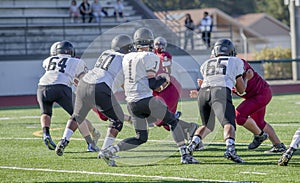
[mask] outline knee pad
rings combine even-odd
[[[122,130],[123,126],[123,122],[122,122],[119,120],[111,120],[110,123],[109,127],[112,128],[113,128],[119,131],[120,132]]]

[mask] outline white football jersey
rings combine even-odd
[[[40,79],[38,85],[47,85],[62,84],[71,87],[75,79],[77,78],[88,70],[86,64],[83,60],[76,58],[71,57],[70,55],[60,54],[59,55],[46,58],[43,62],[43,68],[44,68],[46,72],[44,74]]]
[[[147,72],[152,71],[156,73],[157,72],[159,68],[160,58],[155,54],[151,52],[133,52],[125,55],[123,61],[123,69],[125,81],[124,82],[124,86],[126,98],[127,102],[135,102],[141,100],[139,99],[147,98],[153,96],[152,91],[149,87],[149,83],[148,79]]]
[[[206,61],[201,65],[200,70],[203,76],[203,82],[201,86],[202,88],[210,86],[215,87],[213,86],[218,86],[227,87],[231,89],[235,86],[236,82],[236,77],[242,75],[244,72],[244,64],[242,60],[236,57],[232,57],[220,56],[222,57],[218,57],[212,58]]]
[[[124,54],[110,50],[106,50],[101,54],[96,63],[93,69],[88,72],[82,79],[86,82],[91,84],[95,84],[104,82],[112,89],[113,84],[116,87],[117,84],[119,88],[123,83],[124,79],[122,68],[122,62]]]

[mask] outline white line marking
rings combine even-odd
[[[262,175],[267,175],[267,173],[261,172],[239,172],[242,174],[249,174]]]
[[[4,117],[0,118],[0,120],[8,120],[23,119],[37,119],[41,117],[39,116],[21,116],[19,117]]]
[[[201,179],[191,178],[173,177],[174,176],[169,177],[161,176],[152,176],[133,174],[123,174],[119,173],[101,172],[93,172],[83,171],[65,170],[58,170],[50,169],[34,168],[30,168],[14,167],[4,166],[0,166],[1,169],[11,169],[16,170],[35,171],[51,172],[66,173],[73,173],[82,174],[101,175],[110,175],[124,177],[136,177],[153,179],[160,180],[175,180],[182,181],[180,180],[189,181],[193,181],[216,182],[232,182],[234,181],[218,180]]]

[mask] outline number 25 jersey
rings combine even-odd
[[[44,74],[40,79],[38,85],[43,85],[41,86],[60,84],[66,85],[70,87],[72,86],[74,79],[79,77],[83,73],[87,72],[87,68],[85,63],[83,60],[71,57],[70,55],[59,54],[59,55],[46,58],[43,62],[43,68],[44,68],[46,72]]]
[[[244,73],[244,64],[242,60],[236,57],[232,57],[223,56],[219,57],[212,58],[206,61],[201,65],[200,70],[203,76],[203,82],[201,86],[201,88],[208,87],[216,87],[214,86],[228,87],[230,90],[235,86],[236,82],[236,78],[240,76]]]

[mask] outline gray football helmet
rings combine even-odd
[[[56,56],[57,54],[56,46],[60,43],[59,41],[54,43],[53,43],[50,49],[50,56]]]
[[[133,42],[130,36],[124,34],[120,34],[113,38],[112,42],[111,43],[111,49],[118,52],[125,54],[131,52],[133,48]]]
[[[212,53],[215,57],[220,56],[236,56],[236,51],[234,46],[232,42],[228,39],[219,39],[214,45],[212,52]]]
[[[67,41],[63,41],[59,42],[56,46],[56,53],[59,54],[63,54],[72,55],[70,56],[75,57],[75,50],[71,42]]]
[[[149,47],[151,51],[153,49],[153,45],[154,37],[153,32],[149,29],[144,27],[136,30],[133,37],[134,45],[136,49],[144,47]]]

